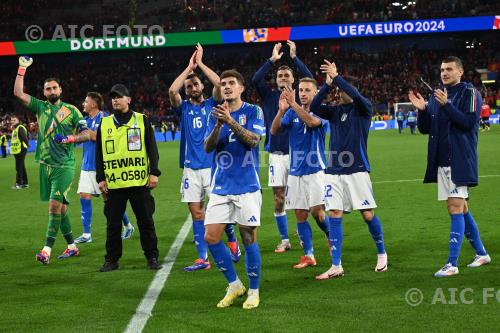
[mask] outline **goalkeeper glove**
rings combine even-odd
[[[58,134],[54,137],[54,141],[59,144],[64,144],[71,143],[75,142],[75,137],[72,135],[66,136],[60,135],[62,134]]]
[[[24,76],[25,73],[28,66],[29,67],[33,62],[33,58],[26,56],[22,56],[20,57],[19,58],[19,63],[18,72],[17,74],[21,76]]]

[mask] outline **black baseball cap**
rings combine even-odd
[[[110,93],[110,97],[112,98],[116,96],[122,97],[126,96],[129,97],[130,95],[128,90],[126,86],[122,84],[116,84],[111,88]]]

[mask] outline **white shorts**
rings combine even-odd
[[[286,194],[286,209],[299,209],[308,210],[312,207],[324,204],[324,197],[325,175],[323,170],[316,173],[302,176],[297,176],[289,175],[288,180]]]
[[[368,172],[357,172],[357,173],[346,175],[336,175],[326,174],[325,197],[325,207],[327,211],[334,210],[338,210],[348,212],[352,210],[359,210],[372,209],[377,207],[374,197],[371,180]]]
[[[287,180],[290,168],[290,160],[288,154],[279,154],[269,153],[269,169],[268,186],[273,187],[285,187],[287,184]]]
[[[464,198],[464,199],[468,198],[468,186],[461,186],[457,187],[451,179],[451,167],[438,167],[437,179],[438,187],[438,201],[445,201],[449,198]]]
[[[180,190],[182,197],[181,202],[204,202],[206,196],[209,196],[210,191],[211,175],[211,169],[209,168],[202,169],[196,170],[188,168],[183,168],[183,175]]]
[[[235,223],[246,226],[260,226],[260,220],[262,197],[260,190],[254,192],[237,195],[223,195],[211,194],[207,207],[205,215],[205,225],[212,224],[231,224]]]
[[[96,180],[96,172],[94,171],[89,171],[81,170],[78,186],[77,193],[87,193],[95,196],[99,196],[101,193],[98,184]]]

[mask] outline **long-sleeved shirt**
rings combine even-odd
[[[478,182],[478,159],[477,152],[479,117],[482,104],[481,94],[469,83],[460,83],[447,88],[448,102],[442,107],[432,95],[425,110],[418,112],[417,124],[419,131],[423,134],[429,134],[427,166],[424,183],[437,182],[437,171],[439,166],[451,166],[451,179],[458,186],[476,186]]]
[[[158,168],[159,155],[153,129],[148,118],[144,117],[145,136],[144,136],[146,149],[149,161],[150,175],[160,176],[161,172]],[[95,158],[96,166],[96,179],[98,183],[105,180],[103,157],[101,139],[101,127],[99,126],[96,137],[96,154]],[[134,111],[130,110],[125,113],[115,112],[115,118],[118,123],[117,127],[122,126],[128,123],[133,115]]]
[[[252,83],[261,98],[263,103],[262,107],[264,115],[264,119],[266,128],[265,150],[274,153],[288,154],[289,150],[289,135],[285,129],[276,135],[272,135],[270,131],[274,119],[279,109],[279,98],[281,94],[281,91],[271,88],[271,86],[266,83],[265,78],[266,74],[272,69],[274,63],[270,60],[267,60],[259,70],[254,75],[252,79]],[[304,63],[297,57],[293,58],[293,63],[297,66],[299,73],[302,77],[312,77],[312,74]]]
[[[353,99],[352,103],[331,106],[321,103],[331,90],[330,86],[325,84],[314,98],[310,107],[311,111],[320,117],[329,121],[331,133],[330,140],[328,164],[326,173],[333,174],[352,174],[358,172],[370,172],[370,167],[367,150],[367,142],[371,123],[372,109],[372,104],[368,99],[361,95],[359,91],[351,85],[340,76],[336,76],[332,82]]]

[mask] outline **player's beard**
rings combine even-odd
[[[47,98],[49,102],[53,104],[59,100],[60,99],[60,95],[52,94],[47,97]]]
[[[201,92],[198,92],[194,93],[190,93],[192,94],[188,97],[191,99],[198,102],[201,101],[202,97],[202,93]]]

